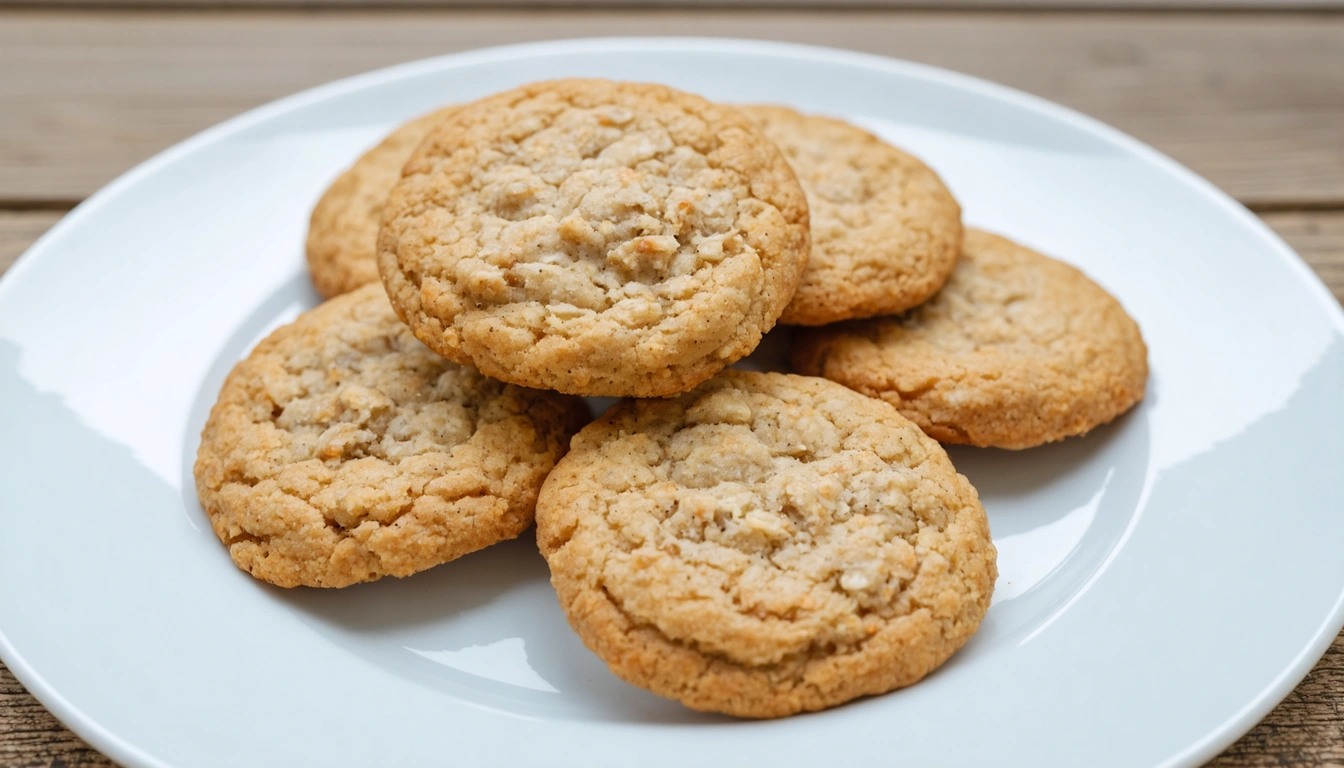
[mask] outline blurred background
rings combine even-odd
[[[7,263],[64,211],[136,163],[212,124],[284,95],[341,77],[413,59],[498,44],[559,38],[617,35],[704,35],[761,38],[834,46],[924,62],[995,80],[1077,109],[1126,131],[1194,169],[1268,220],[1312,263],[1337,292],[1344,275],[1338,255],[1344,199],[1344,0],[877,0],[740,0],[724,3],[665,0],[534,0],[528,3],[437,0],[86,0],[68,2],[0,0],[0,264]]]
[[[64,213],[131,166],[200,130],[265,102],[330,80],[409,60],[498,44],[561,38],[624,35],[732,36],[827,45],[928,63],[1000,82],[1082,111],[1137,137],[1194,169],[1259,215],[1305,257],[1338,298],[1344,299],[1344,0],[850,0],[740,0],[728,3],[649,0],[494,2],[339,0],[76,0],[69,2],[0,0],[0,273]],[[1338,641],[1310,676],[1268,719],[1214,762],[1220,766],[1344,765],[1344,642]],[[0,666],[0,766],[110,766],[60,725]]]

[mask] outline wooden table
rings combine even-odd
[[[749,8],[696,11],[621,7],[597,0],[598,8],[560,8],[541,0],[530,9],[451,8],[426,0],[389,11],[360,7],[376,0],[315,0],[285,7],[269,0],[215,0],[211,9],[190,0],[33,4],[0,0],[0,272],[70,208],[132,165],[185,137],[253,106],[322,82],[397,62],[498,43],[580,36],[649,34],[757,37],[837,46],[926,62],[992,79],[1084,111],[1142,139],[1206,176],[1258,214],[1302,254],[1340,299],[1344,301],[1344,1],[1304,0],[1290,9],[1271,0],[1188,0],[1176,11],[1161,0],[969,0],[954,11],[915,6],[920,0],[861,0],[849,9],[810,7],[800,0],[758,0]],[[1343,635],[1302,684],[1262,723],[1213,762],[1218,766],[1344,765],[1344,640]],[[0,666],[0,765],[105,766],[110,764],[63,727]]]

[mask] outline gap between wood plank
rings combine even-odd
[[[65,212],[74,208],[81,201],[66,199],[8,199],[0,198],[0,211],[32,212],[45,211]]]
[[[1253,212],[1258,214],[1277,213],[1326,213],[1344,211],[1344,201],[1339,200],[1327,201],[1256,201],[1252,200],[1241,203]]]

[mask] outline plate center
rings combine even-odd
[[[571,631],[549,583],[549,573],[530,529],[521,536],[405,579],[388,578],[339,590],[281,589],[258,583],[257,587],[288,606],[316,632],[360,659],[473,705],[517,715],[634,722],[711,722],[720,718],[691,711],[619,680]],[[1084,437],[1025,451],[949,447],[952,462],[979,490],[999,553],[999,576],[993,605],[979,633],[952,664],[988,649],[1016,643],[1051,621],[1094,576],[1129,524],[1142,488],[1148,457],[1147,412],[1142,408]],[[197,500],[190,472],[200,431],[226,374],[265,334],[318,302],[302,273],[261,302],[225,343],[198,393],[183,445],[184,502],[193,526],[202,536],[213,536]],[[759,349],[737,367],[761,370],[787,371],[789,331],[782,327],[768,335]],[[592,404],[598,414],[610,403],[603,399]]]

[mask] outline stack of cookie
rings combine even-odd
[[[400,128],[338,179],[313,211],[307,252],[315,284],[330,300],[268,337],[230,374],[205,427],[195,471],[201,502],[235,562],[254,576],[282,586],[340,586],[423,570],[522,533],[533,523],[563,609],[583,642],[625,680],[699,709],[762,718],[813,710],[916,683],[973,635],[990,603],[997,557],[977,494],[936,441],[1020,448],[1082,432],[1119,414],[1143,396],[1147,356],[1136,326],[1110,296],[1071,268],[990,234],[963,232],[958,204],[935,174],[915,158],[846,123],[774,107],[732,108],[663,86],[569,79],[535,84],[429,114]],[[776,322],[811,326],[794,340],[795,376],[724,369],[753,351]],[[580,395],[626,397],[593,422]]]

